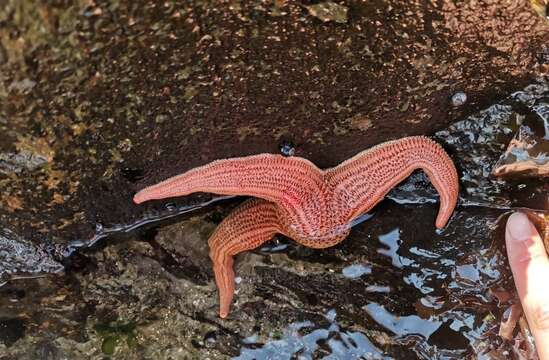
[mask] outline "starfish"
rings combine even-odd
[[[233,257],[238,253],[259,247],[278,233],[286,236],[305,246],[318,249],[334,246],[346,238],[350,231],[352,221],[375,206],[395,186],[417,169],[424,170],[440,196],[440,205],[435,224],[439,229],[446,225],[456,205],[458,196],[458,175],[453,162],[440,145],[426,137],[414,136],[380,144],[358,154],[333,168],[322,170],[306,159],[272,154],[260,154],[251,156],[217,160],[168,179],[139,191],[134,197],[134,202],[138,204],[145,201],[186,195],[197,192],[206,192],[224,195],[245,195],[255,197],[238,206],[217,228],[208,240],[219,295],[220,317],[227,318],[234,293]]]

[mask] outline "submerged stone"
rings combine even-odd
[[[494,166],[493,174],[497,176],[504,176],[515,175],[537,177],[549,177],[549,132],[541,136],[536,134],[530,127],[521,124],[515,135],[509,144],[505,152]],[[545,128],[549,129],[549,122]]]

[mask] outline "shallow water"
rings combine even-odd
[[[300,359],[312,359],[314,354],[321,348],[332,353],[324,357],[324,359],[355,359],[363,357],[371,359],[390,359],[390,357],[383,356],[383,352],[374,345],[362,332],[350,331],[340,327],[336,320],[337,315],[335,310],[330,310],[325,317],[328,323],[323,327],[319,327],[309,321],[294,323],[290,325],[280,339],[271,341],[260,348],[254,349],[243,349],[240,355],[234,358],[240,360],[263,359],[288,359],[295,355]],[[245,341],[247,342],[254,341],[254,336]]]
[[[237,359],[325,359],[388,358],[455,359],[472,356],[483,359],[509,358],[515,350],[498,336],[498,326],[508,304],[498,304],[492,292],[503,289],[514,291],[504,253],[502,231],[506,217],[513,209],[524,207],[547,211],[548,192],[546,182],[521,178],[506,181],[490,176],[492,169],[519,125],[516,107],[522,104],[539,116],[535,119],[547,129],[548,119],[543,115],[549,101],[546,85],[536,85],[514,94],[502,104],[495,105],[436,134],[436,138],[450,150],[461,173],[461,190],[460,203],[448,226],[441,231],[435,231],[432,226],[435,210],[436,195],[423,174],[415,174],[387,197],[399,204],[384,202],[376,209],[373,219],[356,226],[351,236],[340,249],[347,260],[360,259],[336,272],[326,268],[327,277],[344,278],[343,282],[357,282],[362,292],[359,299],[348,300],[351,294],[342,295],[336,308],[325,314],[330,323],[297,322],[289,325],[281,335],[268,334],[265,341],[250,348],[250,340],[246,341]],[[350,306],[356,308],[352,315],[343,319],[341,324],[336,321],[338,310]],[[540,139],[546,140],[547,132],[540,134]]]
[[[275,338],[269,333],[267,341],[250,349],[249,341],[243,345],[239,359],[337,358],[354,359],[364,356],[374,358],[458,358],[474,354],[478,357],[501,344],[496,331],[501,311],[491,294],[491,288],[508,287],[508,277],[502,245],[497,238],[498,220],[505,211],[472,207],[458,210],[445,230],[438,233],[430,226],[435,212],[433,206],[402,206],[386,202],[371,221],[358,227],[338,250],[342,258],[348,259],[352,264],[342,263],[339,269],[328,263],[323,276],[326,282],[340,283],[341,288],[350,288],[361,293],[336,294],[332,309],[326,314],[331,324],[307,322],[294,323],[284,330],[281,338]],[[347,312],[340,321],[336,321],[338,312]],[[300,254],[301,249],[295,249],[296,254]]]

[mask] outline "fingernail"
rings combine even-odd
[[[507,222],[507,229],[511,236],[512,240],[519,242],[525,241],[531,238],[532,232],[531,224],[527,216],[523,213],[517,212],[510,216]]]

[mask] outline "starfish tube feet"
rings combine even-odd
[[[424,136],[414,136],[384,143],[362,152],[332,169],[327,170],[328,181],[334,184],[341,197],[349,198],[352,211],[351,219],[368,211],[381,201],[390,190],[406,178],[416,169],[422,169],[427,175],[440,196],[440,207],[435,224],[438,229],[443,228],[448,221],[457,203],[459,187],[457,171],[450,157],[439,144]]]
[[[210,256],[213,263],[215,278],[219,293],[220,318],[224,318],[228,316],[235,288],[233,264],[233,257],[240,252],[256,248],[273,237],[275,233],[279,232],[278,225],[278,215],[275,205],[262,199],[253,199],[245,202],[234,210],[228,217],[224,219],[211,236],[208,242],[210,247]]]

